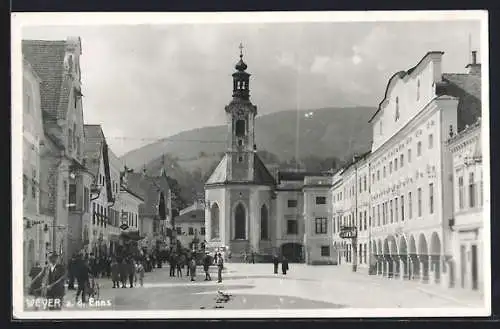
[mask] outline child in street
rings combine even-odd
[[[138,262],[136,271],[140,286],[143,287],[143,281],[144,277],[145,269],[142,263],[140,262]]]

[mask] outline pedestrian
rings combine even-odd
[[[203,260],[203,266],[205,274],[205,281],[211,281],[211,278],[209,273],[209,269],[212,261],[210,255],[208,254],[206,254]]]
[[[120,279],[120,266],[116,259],[113,259],[113,260],[110,267],[111,267],[111,278],[113,283],[113,287],[111,288],[118,288],[121,286],[119,285]]]
[[[249,262],[248,261],[248,257],[246,251],[243,251],[244,264],[245,263]]]
[[[106,275],[108,279],[111,277],[111,268],[112,258],[111,256],[107,258],[106,263]]]
[[[135,266],[134,261],[133,259],[129,259],[128,264],[128,276],[130,287],[131,288],[133,288],[133,286],[135,275]]]
[[[273,255],[274,272],[274,274],[278,274],[279,258],[275,255]]]
[[[251,253],[251,260],[252,264],[255,264],[255,253],[253,250]]]
[[[222,257],[220,253],[218,253],[217,257],[218,275],[218,282],[221,283],[222,281],[222,271],[224,264],[223,258]]]
[[[286,275],[289,268],[288,263],[288,261],[286,257],[283,257],[282,262],[282,271],[283,275]]]
[[[47,267],[47,263],[43,269],[39,264],[40,263],[36,263],[34,267],[31,270],[29,275],[31,279],[31,281],[29,289],[29,293],[34,296],[37,297],[41,297],[42,295],[42,286],[47,283],[42,282],[44,281],[46,270],[45,272],[45,267]]]
[[[186,257],[186,262],[185,262],[187,270],[186,275],[186,276],[190,276],[191,261],[192,257],[193,256],[189,255],[187,256]]]
[[[190,271],[191,281],[195,281],[196,273],[196,262],[195,257],[192,257],[189,264]]]
[[[68,273],[69,279],[68,286],[68,290],[75,290],[74,284],[75,282],[75,271],[76,255],[73,255],[68,264]]]
[[[176,265],[177,273],[177,277],[182,277],[183,258],[182,256],[178,256],[177,258]]]
[[[139,279],[140,286],[143,287],[143,281],[144,277],[145,269],[142,263],[140,262],[138,262],[136,270],[137,275]]]
[[[175,254],[171,254],[169,259],[170,265],[170,277],[175,277],[176,263],[176,256]]]
[[[125,259],[122,259],[119,263],[120,280],[122,285],[122,288],[126,288],[126,283],[128,274],[126,273],[128,272],[127,265]]]
[[[46,289],[46,297],[50,300],[54,300],[52,306],[49,306],[49,310],[60,310],[62,306],[63,299],[65,294],[65,284],[66,272],[65,267],[58,263],[58,256],[55,252],[49,256],[49,267],[45,269],[48,271],[48,277],[47,284],[44,288]]]
[[[75,298],[75,302],[78,302],[79,297],[81,293],[81,298],[82,304],[86,302],[87,289],[89,285],[89,281],[91,273],[91,271],[88,258],[84,259],[79,258],[77,261],[76,272],[76,278],[78,287],[77,292]]]

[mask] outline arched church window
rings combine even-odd
[[[219,208],[218,206],[215,202],[211,208],[211,218],[210,216],[211,223],[211,239],[216,239],[220,237],[219,228]]]
[[[241,120],[241,119],[236,121],[236,136],[244,136],[245,134],[245,120]]]
[[[262,240],[266,240],[269,239],[269,234],[268,211],[266,205],[263,205],[261,209],[261,238]]]
[[[242,240],[246,239],[246,215],[244,206],[240,203],[236,207],[234,215],[235,226],[235,239],[238,240]]]

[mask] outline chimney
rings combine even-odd
[[[468,68],[468,74],[475,75],[481,75],[481,64],[477,62],[477,51],[472,51],[472,63],[469,64],[465,67]]]

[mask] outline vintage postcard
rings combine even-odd
[[[16,13],[12,15],[13,285],[13,316],[17,319],[183,318],[398,317],[486,316],[491,313],[488,24],[486,11],[395,12],[127,13]]]

